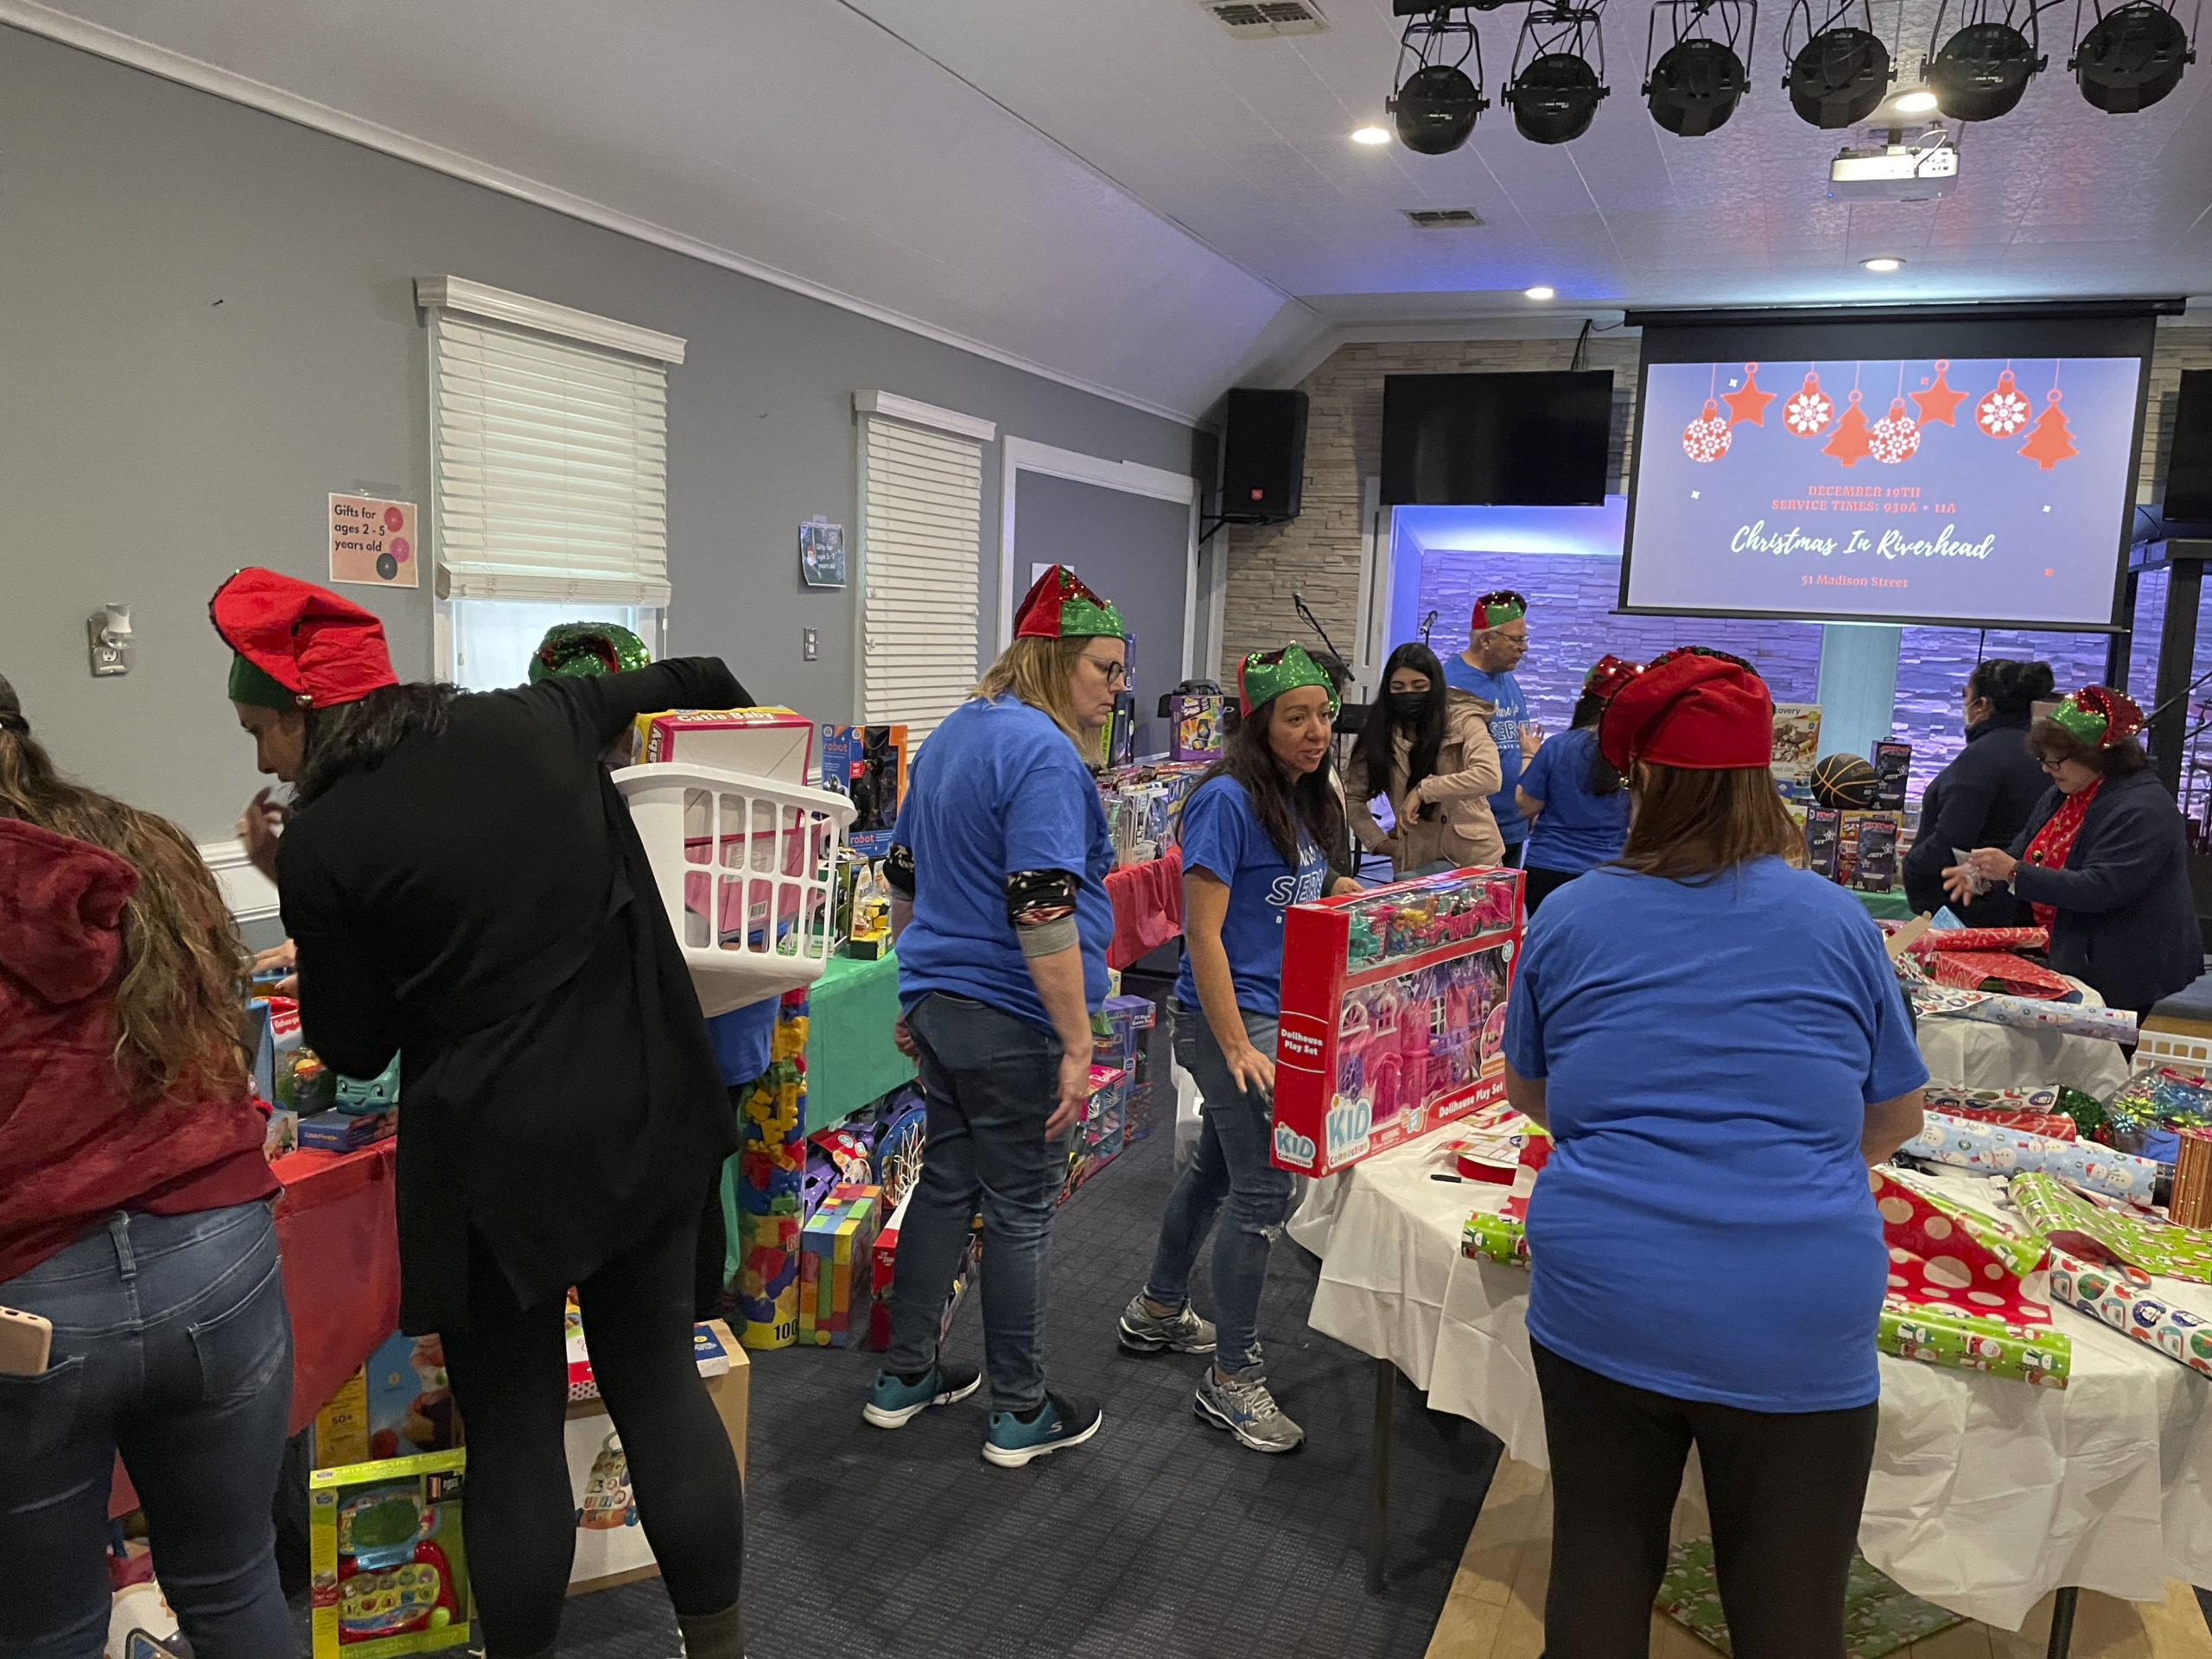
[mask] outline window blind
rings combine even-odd
[[[508,327],[449,309],[430,311],[435,529],[441,594],[447,597],[575,601],[597,604],[663,606],[671,600],[666,566],[666,408],[664,365]]]
[[[982,496],[982,445],[971,438],[870,413],[862,417],[863,488],[860,518],[864,590],[861,609],[861,702],[865,724],[905,724],[915,745],[969,694],[976,679]]]

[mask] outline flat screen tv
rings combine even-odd
[[[2147,306],[2140,314],[1980,318],[1956,313],[1856,320],[1666,323],[1647,315],[1620,607],[1623,612],[2061,630],[2110,630],[2116,621],[2143,429],[2145,372],[2156,321]]]
[[[1607,461],[1612,416],[1613,378],[1611,371],[1389,375],[1384,382],[1381,487],[1385,505],[1573,505],[1602,504],[1609,484]]]

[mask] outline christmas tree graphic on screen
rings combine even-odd
[[[1646,369],[1643,442],[1637,461],[1627,604],[1634,609],[1756,611],[1830,617],[1981,619],[2094,626],[2109,620],[2120,537],[2133,494],[2133,453],[2141,365],[2139,359],[1946,359],[1652,364]]]

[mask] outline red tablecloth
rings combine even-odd
[[[357,1152],[339,1154],[304,1149],[280,1158],[271,1166],[283,1188],[274,1213],[284,1287],[293,1326],[295,1354],[289,1432],[302,1430],[377,1346],[397,1327],[400,1281],[394,1192],[396,1141],[389,1140]],[[118,1460],[110,1511],[119,1516],[137,1507],[137,1499]]]
[[[1171,847],[1160,859],[1119,868],[1106,875],[1104,884],[1112,910],[1114,930],[1107,954],[1108,965],[1116,969],[1125,969],[1183,931],[1183,886],[1179,848]]]

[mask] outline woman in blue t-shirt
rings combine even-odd
[[[1121,617],[1064,568],[1052,567],[1022,601],[1013,643],[920,748],[885,863],[899,952],[901,1047],[917,1059],[927,1106],[924,1166],[909,1201],[896,1257],[891,1341],[862,1414],[886,1430],[976,1391],[976,1371],[942,1362],[938,1353],[942,1313],[980,1207],[987,1259],[982,1310],[994,1406],[982,1454],[992,1464],[1012,1467],[1092,1437],[1103,1420],[1097,1405],[1046,1390],[1041,1358],[1050,1230],[1066,1169],[1066,1139],[1088,1100],[1092,1014],[1104,999],[1111,911],[1102,883],[1114,856],[1105,817],[1078,743],[1094,743],[1127,679]]]
[[[1842,1659],[1844,1589],[1874,1445],[1879,1386],[1875,1342],[1889,1263],[1866,1172],[1918,1131],[1924,1068],[1878,929],[1849,893],[1784,861],[1801,843],[1770,778],[1772,708],[1764,683],[1738,660],[1694,651],[1667,653],[1615,695],[1599,728],[1606,757],[1630,779],[1637,811],[1622,857],[1557,891],[1528,929],[1506,1016],[1507,1097],[1551,1132],[1556,1144],[1528,1203],[1530,1294],[1525,1319],[1543,1403],[1554,1500],[1546,1643],[1553,1654],[1642,1654],[1669,1545],[1669,1525],[1689,1446],[1697,1446],[1711,1516],[1720,1594],[1737,1654],[1746,1659]]]
[[[1605,758],[1597,741],[1597,724],[1610,697],[1642,669],[1610,653],[1589,671],[1573,714],[1570,730],[1546,741],[1519,777],[1515,796],[1521,817],[1532,822],[1525,857],[1525,909],[1532,916],[1547,895],[1578,875],[1619,855],[1629,829],[1630,803],[1621,774]]]
[[[1195,1413],[1259,1452],[1286,1452],[1300,1444],[1304,1432],[1279,1408],[1266,1384],[1256,1326],[1271,1242],[1287,1217],[1292,1178],[1271,1163],[1272,1108],[1285,907],[1357,884],[1330,874],[1323,849],[1338,844],[1344,810],[1327,764],[1337,696],[1325,672],[1299,646],[1249,655],[1239,670],[1240,718],[1223,756],[1187,798],[1180,820],[1180,847],[1185,878],[1185,962],[1169,1007],[1176,1061],[1196,1079],[1203,1097],[1198,1149],[1169,1198],[1149,1279],[1120,1318],[1119,1343],[1130,1351],[1216,1354],[1195,1395]],[[1225,1199],[1233,1225],[1215,1242],[1211,1277],[1219,1331],[1190,1308],[1186,1287],[1196,1258]]]

